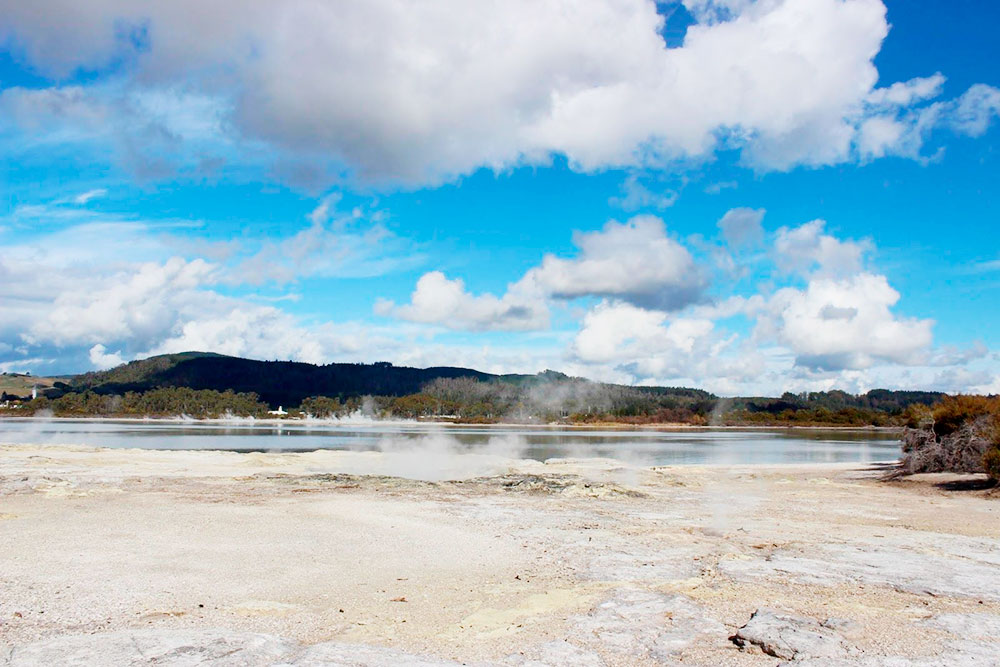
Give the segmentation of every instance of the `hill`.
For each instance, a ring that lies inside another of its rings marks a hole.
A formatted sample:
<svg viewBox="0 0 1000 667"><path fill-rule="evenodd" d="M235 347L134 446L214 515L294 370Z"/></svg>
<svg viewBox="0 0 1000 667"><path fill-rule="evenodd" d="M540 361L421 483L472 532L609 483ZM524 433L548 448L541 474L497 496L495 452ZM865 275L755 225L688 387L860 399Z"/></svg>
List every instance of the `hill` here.
<svg viewBox="0 0 1000 667"><path fill-rule="evenodd" d="M88 373L75 377L71 385L74 391L88 390L101 394L121 394L129 391L143 392L158 388L173 387L256 393L263 401L273 406L282 405L295 406L309 396L352 397L366 395L400 396L419 392L425 384L439 378L469 377L484 381L501 377L470 369L451 367L435 367L423 369L395 366L387 362L377 362L372 364L338 363L323 365L286 361L263 361L226 356L212 353L188 352L179 354L162 355L135 361L104 371ZM511 375L511 379L527 377Z"/></svg>
<svg viewBox="0 0 1000 667"><path fill-rule="evenodd" d="M695 389L656 387L637 388L597 383L548 370L533 375L521 374L498 375L461 367L412 368L379 361L371 364L335 363L323 365L286 361L262 361L201 352L185 352L138 360L107 370L75 376L68 385L58 387L76 393L90 392L104 396L171 388L253 393L270 406L299 406L305 398L321 396L345 400L368 396L393 398L419 394L436 383L438 391L463 395L450 397L455 400L469 399L464 394L477 384L490 395L486 402L496 402L498 390L504 395L508 409L530 395L532 402L549 401L558 394L560 404L575 405L581 403L608 402L612 394L620 401L629 396L646 396L659 404L714 402L716 397L708 392ZM439 384L460 380L467 382L449 386Z"/></svg>

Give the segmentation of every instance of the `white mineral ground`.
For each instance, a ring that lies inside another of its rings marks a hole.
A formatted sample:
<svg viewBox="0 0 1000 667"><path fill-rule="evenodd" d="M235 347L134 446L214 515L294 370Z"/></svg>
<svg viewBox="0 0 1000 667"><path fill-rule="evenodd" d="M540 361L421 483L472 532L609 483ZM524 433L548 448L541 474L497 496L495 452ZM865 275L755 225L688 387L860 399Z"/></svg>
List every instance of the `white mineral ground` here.
<svg viewBox="0 0 1000 667"><path fill-rule="evenodd" d="M537 665L773 665L782 660L813 665L1000 665L1000 497L987 491L940 488L955 477L927 476L889 485L870 466L846 465L633 468L605 460L569 460L544 463L487 459L466 461L463 480L429 482L366 474L419 463L387 460L395 455L333 452L257 454L0 446L0 665L373 665L462 664ZM741 649L730 638L761 609Z"/></svg>

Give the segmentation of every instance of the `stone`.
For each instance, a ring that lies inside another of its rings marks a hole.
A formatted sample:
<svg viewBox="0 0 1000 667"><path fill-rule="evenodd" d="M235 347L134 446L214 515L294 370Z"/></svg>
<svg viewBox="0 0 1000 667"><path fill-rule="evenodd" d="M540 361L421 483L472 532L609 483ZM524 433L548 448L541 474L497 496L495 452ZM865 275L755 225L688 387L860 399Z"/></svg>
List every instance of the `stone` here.
<svg viewBox="0 0 1000 667"><path fill-rule="evenodd" d="M803 617L772 609L762 608L755 611L748 622L732 637L732 641L742 648L755 645L766 654L787 660L815 658L836 658L848 655L849 647L837 631L820 623L814 619Z"/></svg>
<svg viewBox="0 0 1000 667"><path fill-rule="evenodd" d="M722 632L723 626L689 598L682 595L669 595L638 589L617 589L585 615L572 620L577 642L590 637L602 652L615 655L622 659L638 659L662 662L672 660L693 642L699 635L709 635Z"/></svg>

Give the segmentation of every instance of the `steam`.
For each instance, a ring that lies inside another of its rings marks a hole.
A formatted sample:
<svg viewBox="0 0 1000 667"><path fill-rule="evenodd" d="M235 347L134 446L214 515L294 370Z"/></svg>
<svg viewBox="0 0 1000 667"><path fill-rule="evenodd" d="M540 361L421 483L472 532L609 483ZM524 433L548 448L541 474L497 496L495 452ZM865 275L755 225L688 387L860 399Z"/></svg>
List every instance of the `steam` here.
<svg viewBox="0 0 1000 667"><path fill-rule="evenodd" d="M709 417L709 426L718 427L723 425L723 416L729 411L731 406L733 403L732 399L723 397L718 399L715 403Z"/></svg>
<svg viewBox="0 0 1000 667"><path fill-rule="evenodd" d="M455 480L503 474L529 466L541 466L538 462L525 460L528 444L522 435L506 434L492 437L484 444L470 446L443 432L434 432L415 438L408 438L396 436L381 438L372 452L335 452L337 472L353 474L390 476L427 481Z"/></svg>
<svg viewBox="0 0 1000 667"><path fill-rule="evenodd" d="M326 417L318 417L311 415L307 415L299 419L287 421L288 425L301 424L323 426L353 426L358 427L400 425L412 425L420 423L414 420L394 418L390 419L379 418L372 402L367 401L358 410L342 415ZM286 420L273 420L280 424Z"/></svg>
<svg viewBox="0 0 1000 667"><path fill-rule="evenodd" d="M0 435L0 444L48 444L54 441L53 435L45 433L44 420L36 418L19 419L15 422L20 428L15 430L5 428ZM51 410L38 410L35 415L40 415L44 412L49 413L45 419L51 419Z"/></svg>

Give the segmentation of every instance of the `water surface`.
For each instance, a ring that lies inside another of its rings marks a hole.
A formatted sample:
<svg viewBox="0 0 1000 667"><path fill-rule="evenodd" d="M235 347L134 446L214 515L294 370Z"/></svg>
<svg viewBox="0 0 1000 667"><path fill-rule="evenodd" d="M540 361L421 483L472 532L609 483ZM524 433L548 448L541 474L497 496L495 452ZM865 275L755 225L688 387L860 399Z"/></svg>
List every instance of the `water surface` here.
<svg viewBox="0 0 1000 667"><path fill-rule="evenodd" d="M890 432L811 429L692 429L671 431L485 426L466 426L395 423L352 425L292 422L275 424L92 420L0 419L0 444L51 444L99 446L117 448L254 451L310 451L321 449L360 451L388 451L427 450L492 454L543 461L554 458L612 458L639 465L874 462L893 461L899 457L898 437Z"/></svg>

